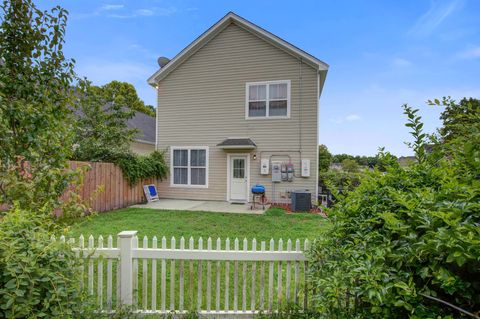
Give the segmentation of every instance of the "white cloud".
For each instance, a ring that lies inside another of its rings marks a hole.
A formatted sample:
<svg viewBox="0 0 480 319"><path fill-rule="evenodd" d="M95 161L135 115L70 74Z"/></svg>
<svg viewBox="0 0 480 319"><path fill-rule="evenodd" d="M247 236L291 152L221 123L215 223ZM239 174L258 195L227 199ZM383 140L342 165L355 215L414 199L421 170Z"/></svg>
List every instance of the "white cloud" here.
<svg viewBox="0 0 480 319"><path fill-rule="evenodd" d="M480 58L480 46L478 46L470 48L458 53L458 57L463 59Z"/></svg>
<svg viewBox="0 0 480 319"><path fill-rule="evenodd" d="M403 58L397 58L399 57L392 59L392 64L394 67L401 68L406 68L412 66L413 64L412 62L408 60Z"/></svg>
<svg viewBox="0 0 480 319"><path fill-rule="evenodd" d="M114 80L123 81L133 83L131 82L141 81L146 83L146 79L152 74L155 69L154 65L148 65L139 63L123 62L114 62L102 60L94 60L92 61L78 61L76 70L77 74L83 77L84 76L95 84L104 84Z"/></svg>
<svg viewBox="0 0 480 319"><path fill-rule="evenodd" d="M118 10L124 8L124 5L122 4L106 4L102 6L96 11L103 11Z"/></svg>
<svg viewBox="0 0 480 319"><path fill-rule="evenodd" d="M128 46L127 49L141 54L150 61L156 61L157 57L158 59L158 54L156 54L143 46L139 44L132 44Z"/></svg>
<svg viewBox="0 0 480 319"><path fill-rule="evenodd" d="M346 116L340 118L330 119L331 122L337 124L341 124L347 122L351 122L358 121L362 119L361 116L360 116L356 114L350 114Z"/></svg>
<svg viewBox="0 0 480 319"><path fill-rule="evenodd" d="M89 13L81 14L74 16L74 18L83 19L98 16L105 16L109 18L126 19L139 17L160 16L170 16L178 12L177 8L172 6L168 7L163 7L141 8L133 10L129 10L122 4L106 4L96 8L94 12Z"/></svg>
<svg viewBox="0 0 480 319"><path fill-rule="evenodd" d="M348 122L356 121L361 120L361 117L359 115L355 114L352 114L347 116L346 115L345 120Z"/></svg>
<svg viewBox="0 0 480 319"><path fill-rule="evenodd" d="M174 14L178 11L176 7L172 7L164 8L157 7L151 8L145 8L137 9L130 13L120 14L110 14L106 17L113 18L126 19L139 17L156 16L169 16Z"/></svg>
<svg viewBox="0 0 480 319"><path fill-rule="evenodd" d="M174 14L178 12L178 9L175 7L171 6L167 8L155 8L156 15L163 16L169 16Z"/></svg>
<svg viewBox="0 0 480 319"><path fill-rule="evenodd" d="M135 11L135 14L141 16L151 16L155 14L155 12L153 10L149 9L139 9Z"/></svg>
<svg viewBox="0 0 480 319"><path fill-rule="evenodd" d="M430 35L437 27L441 24L456 10L460 8L463 4L463 0L454 0L450 1L433 1L430 6L430 9L418 19L414 26L408 31L409 35L422 37Z"/></svg>
<svg viewBox="0 0 480 319"><path fill-rule="evenodd" d="M97 8L92 12L88 13L84 13L72 16L74 17L72 18L81 19L89 18L93 17L98 16L106 12L116 11L120 10L124 8L124 4L106 4Z"/></svg>

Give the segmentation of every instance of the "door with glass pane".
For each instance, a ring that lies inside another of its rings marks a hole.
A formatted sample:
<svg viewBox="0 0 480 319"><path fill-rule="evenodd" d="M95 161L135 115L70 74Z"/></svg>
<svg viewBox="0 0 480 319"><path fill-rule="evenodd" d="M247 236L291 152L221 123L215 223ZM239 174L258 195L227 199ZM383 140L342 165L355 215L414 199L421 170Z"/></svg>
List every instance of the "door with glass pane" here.
<svg viewBox="0 0 480 319"><path fill-rule="evenodd" d="M248 173L247 168L247 156L231 156L230 159L230 195L230 201L246 201L248 197L247 188L247 184L248 180L247 177Z"/></svg>

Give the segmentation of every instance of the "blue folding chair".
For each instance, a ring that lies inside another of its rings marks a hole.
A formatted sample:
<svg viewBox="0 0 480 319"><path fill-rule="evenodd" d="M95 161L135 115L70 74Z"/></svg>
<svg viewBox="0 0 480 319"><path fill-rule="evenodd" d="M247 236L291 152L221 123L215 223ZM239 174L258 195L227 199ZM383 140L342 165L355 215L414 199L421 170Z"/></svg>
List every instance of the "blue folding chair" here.
<svg viewBox="0 0 480 319"><path fill-rule="evenodd" d="M155 185L151 184L149 185L144 185L143 188L145 196L148 202L158 201L159 199L157 190Z"/></svg>

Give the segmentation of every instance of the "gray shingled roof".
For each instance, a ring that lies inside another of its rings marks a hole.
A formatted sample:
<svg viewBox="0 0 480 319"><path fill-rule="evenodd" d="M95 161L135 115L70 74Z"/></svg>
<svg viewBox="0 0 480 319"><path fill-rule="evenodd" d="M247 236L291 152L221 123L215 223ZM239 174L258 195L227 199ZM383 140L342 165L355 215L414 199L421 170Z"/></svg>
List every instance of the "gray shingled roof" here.
<svg viewBox="0 0 480 319"><path fill-rule="evenodd" d="M143 113L136 111L134 116L126 122L129 128L134 128L139 130L135 138L135 140L146 142L155 143L156 139L155 137L156 129L155 117L152 117Z"/></svg>
<svg viewBox="0 0 480 319"><path fill-rule="evenodd" d="M224 147L230 147L228 146L238 147L245 146L249 148L254 147L256 147L256 144L249 138L236 138L232 139L226 139L217 145L217 146Z"/></svg>
<svg viewBox="0 0 480 319"><path fill-rule="evenodd" d="M127 121L127 126L130 128L134 128L138 130L138 132L134 139L135 140L151 143L155 143L156 141L155 135L156 131L156 118L145 114L135 110L135 115ZM79 109L71 107L70 108L77 117L83 117L83 112ZM107 107L105 105L105 110Z"/></svg>

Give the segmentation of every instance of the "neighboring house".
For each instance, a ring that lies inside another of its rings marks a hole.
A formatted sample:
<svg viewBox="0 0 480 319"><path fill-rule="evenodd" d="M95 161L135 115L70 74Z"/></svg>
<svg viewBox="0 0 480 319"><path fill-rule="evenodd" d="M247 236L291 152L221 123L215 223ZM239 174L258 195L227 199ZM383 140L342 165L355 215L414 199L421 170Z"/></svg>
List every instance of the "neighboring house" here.
<svg viewBox="0 0 480 319"><path fill-rule="evenodd" d="M145 155L149 154L155 150L156 132L156 122L155 118L138 111L135 111L135 114L132 118L127 120L127 124L128 128L138 130L137 134L134 136L133 140L130 144L130 150L137 154L141 155ZM80 109L76 108L72 108L75 115L79 117L84 117L83 113ZM104 105L104 111L108 110L108 105Z"/></svg>
<svg viewBox="0 0 480 319"><path fill-rule="evenodd" d="M333 170L342 171L343 169L342 164L340 163L331 163L329 167L329 170Z"/></svg>
<svg viewBox="0 0 480 319"><path fill-rule="evenodd" d="M130 145L130 149L135 153L142 155L147 155L155 150L155 141L156 123L155 118L140 112L136 111L134 116L126 122L129 128L133 128L139 130L133 141Z"/></svg>
<svg viewBox="0 0 480 319"><path fill-rule="evenodd" d="M258 183L264 185L269 200L273 202L289 202L288 195L291 190L306 189L310 191L314 201L318 190L318 119L319 101L329 65L233 13L229 13L184 49L167 64L164 58L158 60L162 67L149 78L148 82L157 89L158 98L157 117L157 149L165 152L171 170L168 179L159 184L159 194L165 198L212 200L226 200L232 202L242 202L251 201L250 187ZM294 171L291 181L282 180L282 174L277 174L277 169L288 163L293 165ZM271 181L280 178L278 182Z"/></svg>

